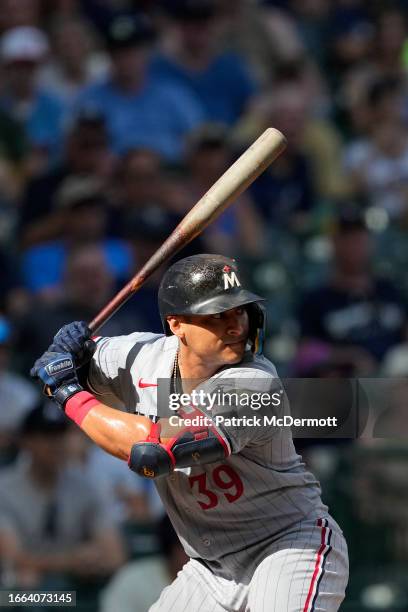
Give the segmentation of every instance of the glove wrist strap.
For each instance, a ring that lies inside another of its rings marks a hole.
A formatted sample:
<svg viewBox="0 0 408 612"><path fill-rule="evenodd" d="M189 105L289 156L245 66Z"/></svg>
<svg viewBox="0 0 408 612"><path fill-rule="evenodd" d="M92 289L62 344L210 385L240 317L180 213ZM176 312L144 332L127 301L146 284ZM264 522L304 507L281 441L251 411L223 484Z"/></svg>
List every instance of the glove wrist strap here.
<svg viewBox="0 0 408 612"><path fill-rule="evenodd" d="M57 389L53 394L53 399L59 404L62 409L64 409L66 403L71 397L83 390L82 386L78 383L74 382L62 386Z"/></svg>

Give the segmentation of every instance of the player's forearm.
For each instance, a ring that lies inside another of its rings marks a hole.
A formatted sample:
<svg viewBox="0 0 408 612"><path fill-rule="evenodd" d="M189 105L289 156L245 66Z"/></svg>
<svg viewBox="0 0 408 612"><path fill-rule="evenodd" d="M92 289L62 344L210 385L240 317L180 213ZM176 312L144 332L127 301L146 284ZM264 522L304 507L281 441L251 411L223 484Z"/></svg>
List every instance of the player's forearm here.
<svg viewBox="0 0 408 612"><path fill-rule="evenodd" d="M86 393L81 393L68 400L65 410L67 415L78 424L81 429L87 434L89 438L104 450L121 459L127 461L129 457L132 445L147 438L152 422L145 416L130 414L113 409L99 402ZM88 397L88 406L85 404ZM80 400L84 401L82 406Z"/></svg>

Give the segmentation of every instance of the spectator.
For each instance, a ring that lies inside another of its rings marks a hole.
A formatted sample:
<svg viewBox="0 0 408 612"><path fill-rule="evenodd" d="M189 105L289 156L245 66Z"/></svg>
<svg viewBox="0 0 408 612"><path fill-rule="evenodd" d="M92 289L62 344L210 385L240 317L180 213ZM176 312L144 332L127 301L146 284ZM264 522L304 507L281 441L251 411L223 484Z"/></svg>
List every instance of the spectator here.
<svg viewBox="0 0 408 612"><path fill-rule="evenodd" d="M399 79L391 77L376 79L369 79L364 85L361 90L357 87L346 95L346 101L348 108L351 138L349 138L350 144L349 149L357 148L364 140L369 138L377 125L388 119L390 115L396 114L399 117L403 117L403 108L404 104L403 93L403 82ZM346 147L346 160L349 152Z"/></svg>
<svg viewBox="0 0 408 612"><path fill-rule="evenodd" d="M41 4L40 0L2 0L1 8L0 27L1 31L20 26L38 26L40 21L41 13Z"/></svg>
<svg viewBox="0 0 408 612"><path fill-rule="evenodd" d="M316 340L312 340L301 343L292 365L294 376L306 378L348 378L369 376L374 370L374 364L372 358L368 355L366 351L357 347L348 347L344 348L334 346L328 343Z"/></svg>
<svg viewBox="0 0 408 612"><path fill-rule="evenodd" d="M308 99L303 89L297 85L285 84L281 87L276 89L272 98L268 98L267 112L264 116L266 125L272 125L284 133L288 141L286 150L257 180L250 188L250 192L259 211L262 215L266 222L271 222L274 226L301 232L315 204L315 188L310 160L305 154L301 144L307 118Z"/></svg>
<svg viewBox="0 0 408 612"><path fill-rule="evenodd" d="M79 15L75 16L56 18L52 25L51 36L53 52L48 62L40 69L38 79L42 86L62 97L67 106L73 103L80 90L93 81L105 78L109 69L109 62L103 53L95 50L95 34L90 24Z"/></svg>
<svg viewBox="0 0 408 612"><path fill-rule="evenodd" d="M154 253L186 214L194 202L189 186L189 175L185 168L168 168L163 164L163 160L153 151L146 149L131 149L122 157L117 177L117 191L119 204L117 217L119 221L117 230L121 236L132 242L139 261L143 263ZM200 236L194 242L183 249L183 254L188 250L191 254L203 251L204 246Z"/></svg>
<svg viewBox="0 0 408 612"><path fill-rule="evenodd" d="M222 17L225 21L224 36L223 34L224 47L233 49L248 60L253 74L262 85L268 86L275 73L275 67L283 63L305 56L305 48L299 35L298 25L287 10L283 10L275 4L268 6L266 2L259 3L255 11L252 0L236 0L233 4L228 0L220 0Z"/></svg>
<svg viewBox="0 0 408 612"><path fill-rule="evenodd" d="M54 203L55 194L63 182L69 175L85 176L94 176L103 182L108 180L113 170L113 158L109 150L107 133L104 119L101 114L90 111L78 115L68 134L65 146L65 153L59 165L38 177L34 178L27 183L21 206L19 225L20 243L24 247L48 240L57 238L62 230L60 215L55 214Z"/></svg>
<svg viewBox="0 0 408 612"><path fill-rule="evenodd" d="M61 151L62 135L62 125L64 108L60 100L51 93L36 86L36 79L38 68L48 52L48 42L42 31L33 27L25 27L21 26L8 30L2 35L0 43L0 56L4 80L4 86L0 99L0 108L7 113L24 128L28 141L35 154L32 161L32 168L33 172L51 163Z"/></svg>
<svg viewBox="0 0 408 612"><path fill-rule="evenodd" d="M9 250L0 245L0 268L1 272L0 277L0 312L4 312L7 313L10 307L10 299L13 293L18 292L22 284L19 272L18 271L18 264L17 260L9 251Z"/></svg>
<svg viewBox="0 0 408 612"><path fill-rule="evenodd" d="M101 595L100 601L101 603L100 612L114 612L118 609L122 612L145 612L158 598L163 589L173 581L188 559L172 526L166 515L158 525L157 532L162 555L129 563L122 568L105 588ZM149 588L145 588L148 583Z"/></svg>
<svg viewBox="0 0 408 612"><path fill-rule="evenodd" d="M118 213L119 220L118 227L119 234L133 243L139 260L144 263L158 248L180 221L191 205L184 175L180 181L180 187L184 192L185 198L180 209L174 207L172 201L168 178L169 172L163 165L163 161L158 154L151 150L145 149L131 149L122 157L118 174L118 191L120 206Z"/></svg>
<svg viewBox="0 0 408 612"><path fill-rule="evenodd" d="M408 217L408 146L407 142L408 124L403 115L403 102L401 82L395 79L387 78L372 84L368 96L368 106L365 114L367 121L367 133L366 137L351 142L345 153L345 167L356 196L360 197L365 204L383 209L391 219L406 221Z"/></svg>
<svg viewBox="0 0 408 612"><path fill-rule="evenodd" d="M395 360L393 364L389 363L388 375L400 377L386 380L382 379L374 381L369 381L374 389L380 389L384 387L385 393L377 393L381 398L382 401L377 402L376 417L372 433L374 438L384 438L388 439L390 443L403 440L408 441L408 431L406 415L406 400L408 388L407 376L408 370L405 352L404 360L401 359L399 364ZM390 365L395 367L395 373L391 370Z"/></svg>
<svg viewBox="0 0 408 612"><path fill-rule="evenodd" d="M316 59L319 63L324 64L328 45L330 18L332 5L324 0L314 0L310 1L294 0L289 0L289 2L285 2L284 5L289 5L289 9L296 24L299 36L310 55ZM266 4L276 4L267 0Z"/></svg>
<svg viewBox="0 0 408 612"><path fill-rule="evenodd" d="M4 586L18 588L68 588L73 579L85 579L90 582L111 575L124 561L123 545L108 509L110 504L86 476L67 462L66 446L68 425L65 417L54 405L47 402L40 405L28 413L21 427L21 453L16 464L0 472L0 554L7 572L2 581Z"/></svg>
<svg viewBox="0 0 408 612"><path fill-rule="evenodd" d="M38 401L38 394L34 386L25 379L11 370L11 365L10 361L12 345L12 330L10 324L4 317L0 316L0 395L1 399L0 420L0 465L6 464L13 455L15 438L21 422L25 416L27 412L31 410Z"/></svg>
<svg viewBox="0 0 408 612"><path fill-rule="evenodd" d="M0 221L1 233L10 233L16 221L15 204L21 194L23 183L23 178L24 158L27 153L26 141L24 130L21 125L8 114L0 109L0 214L2 218ZM5 238L0 235L0 242Z"/></svg>
<svg viewBox="0 0 408 612"><path fill-rule="evenodd" d="M70 458L92 482L97 483L105 492L106 499L110 500L113 515L122 528L130 523L150 523L154 518L150 502L149 490L149 484L136 477L130 470L123 470L123 464L115 457L102 452L100 448L90 443L88 438L78 428L71 428L69 432L69 452ZM164 511L156 493L156 510L158 505L162 515Z"/></svg>
<svg viewBox="0 0 408 612"><path fill-rule="evenodd" d="M337 417L337 423L328 436L324 434L320 428L295 428L295 445L305 461L321 476L320 471L326 472L326 478L331 465L323 465L319 462L321 450L325 447L340 447L352 444L352 438L361 434L367 423L369 416L369 409L361 396L357 405L358 383L357 378L369 377L375 370L375 361L365 350L358 347L338 347L322 341L310 340L301 343L292 365L292 378L288 379L285 385L291 407L292 417L301 417L307 414L317 418L332 416Z"/></svg>
<svg viewBox="0 0 408 612"><path fill-rule="evenodd" d="M56 195L56 208L60 213L60 220L63 231L59 240L41 243L26 250L22 255L23 276L26 287L34 293L44 293L55 292L61 282L68 251L78 246L101 242L105 257L111 273L117 282L121 283L128 279L133 268L133 258L129 245L121 239L107 237L109 217L109 204L104 195L102 185L93 177L71 177L66 178Z"/></svg>
<svg viewBox="0 0 408 612"><path fill-rule="evenodd" d="M363 566L366 573L369 568L375 566L378 570L378 560L381 560L381 579L388 574L386 581L390 584L400 582L400 586L406 586L405 580L398 576L398 563L405 565L408 559L407 535L407 507L406 500L408 496L407 482L404 477L407 468L406 441L378 440L361 440L356 443L346 465L339 466L342 470L350 473L347 489L345 491L345 511L354 541L351 558L351 562L357 569ZM388 609L397 609L398 605L391 604ZM338 478L340 474L336 473L333 477ZM377 537L379 533L383 534L382 538ZM385 434L378 437L390 437Z"/></svg>
<svg viewBox="0 0 408 612"><path fill-rule="evenodd" d="M169 42L164 36L162 49L154 58L152 64L153 74L160 79L173 79L189 89L202 103L206 112L206 121L222 122L229 125L235 124L246 108L256 89L253 79L243 59L232 52L220 52L218 48L219 30L217 22L216 3L212 0L167 0L162 4L170 17L174 35Z"/></svg>
<svg viewBox="0 0 408 612"><path fill-rule="evenodd" d="M153 151L145 149L131 149L123 157L118 167L118 201L120 205L117 210L115 228L118 233L132 244L140 265L142 265L152 256L168 237L194 203L189 189L188 178L183 171L167 169L163 167L161 158ZM162 326L157 307L157 288L163 271L159 268L147 281L137 293L137 300L130 300L126 306L127 312L137 320L142 319L150 330L161 334ZM180 251L185 257L206 250L201 236Z"/></svg>
<svg viewBox="0 0 408 612"><path fill-rule="evenodd" d="M403 63L403 50L407 35L406 11L396 5L383 7L376 21L375 44L375 52L373 55L373 66L376 76L382 77L387 76L406 79L406 74Z"/></svg>
<svg viewBox="0 0 408 612"><path fill-rule="evenodd" d="M349 347L359 347L369 353L379 364L387 350L398 343L401 339L406 318L406 308L396 288L389 281L375 276L372 268L373 240L361 217L353 213L345 213L338 221L337 228L333 238L334 256L330 278L304 297L299 314L302 338L322 340L336 346Z"/></svg>
<svg viewBox="0 0 408 612"><path fill-rule="evenodd" d="M2 245L0 241L0 312L11 319L18 316L29 308L31 300L29 292L24 288L18 258L15 253L13 247L8 241L14 238L13 226L7 237L9 239Z"/></svg>
<svg viewBox="0 0 408 612"><path fill-rule="evenodd" d="M221 251L233 255L237 250L237 246L244 255L256 257L261 255L265 251L266 240L261 219L249 195L245 194L240 196L234 206L226 210L202 235L205 251L212 252ZM187 158L187 164L190 174L189 184L192 202L198 201L230 166L233 160L233 151L228 138L228 132L224 126L217 124L207 124L191 135L188 143Z"/></svg>
<svg viewBox="0 0 408 612"><path fill-rule="evenodd" d="M147 67L154 30L140 17L134 18L123 16L114 20L110 25L107 36L107 47L112 63L111 76L102 82L92 85L81 93L77 102L78 109L91 108L99 111L105 116L113 150L117 153L123 153L130 148L145 147L153 149L171 161L178 160L182 154L183 138L202 121L202 111L198 102L190 93L175 82L149 75Z"/></svg>
<svg viewBox="0 0 408 612"><path fill-rule="evenodd" d="M26 140L23 127L6 112L0 109L0 157L14 166L16 170L20 170L21 168L24 157L27 153Z"/></svg>
<svg viewBox="0 0 408 612"><path fill-rule="evenodd" d="M355 70L367 70L375 38L374 26L368 14L366 8L358 1L347 5L333 7L327 29L329 35L326 48L328 51L326 59L326 66L328 81L334 92L341 95L344 83L350 79L354 81Z"/></svg>
<svg viewBox="0 0 408 612"><path fill-rule="evenodd" d="M81 10L88 20L91 21L100 32L106 32L113 20L124 15L134 15L136 7L138 12L149 14L156 8L157 0L137 0L137 3L133 0L88 0L85 2L81 3Z"/></svg>
<svg viewBox="0 0 408 612"><path fill-rule="evenodd" d="M313 185L317 198L333 200L344 197L348 192L342 169L342 142L339 132L331 121L318 116L318 106L324 103L324 87L319 87L320 77L316 79L301 59L278 66L276 80L255 99L248 112L236 129L236 137L241 140L251 141L271 125L281 129L291 144L296 143L300 153L308 158ZM316 102L318 96L316 89L320 92L320 102Z"/></svg>
<svg viewBox="0 0 408 612"><path fill-rule="evenodd" d="M364 52L361 57L355 57L353 62L349 62L348 69L343 75L336 93L336 98L346 115L342 118L340 114L339 119L345 121L345 129L353 134L353 127L346 113L351 113L352 122L356 123L356 113L358 122L364 122L364 106L360 109L360 100L364 99L366 91L371 88L373 82L393 79L402 83L405 94L406 105L408 98L408 82L403 60L404 42L407 36L406 19L406 14L394 4L393 6L383 6L377 17L365 30L368 37ZM339 73L335 65L329 66L330 74L335 75Z"/></svg>
<svg viewBox="0 0 408 612"><path fill-rule="evenodd" d="M97 313L113 296L115 289L114 278L108 266L102 245L86 244L73 249L68 253L59 291L53 301L45 302L38 298L34 299L30 310L16 320L18 331L18 344L21 370L27 373L36 354L44 348L58 330L69 320L91 320ZM104 326L104 333L108 335L131 333L135 327L144 325L144 321L136 302L134 308L130 313L125 306Z"/></svg>
<svg viewBox="0 0 408 612"><path fill-rule="evenodd" d="M391 348L386 354L383 361L381 374L385 377L408 377L408 344L406 336L405 341Z"/></svg>

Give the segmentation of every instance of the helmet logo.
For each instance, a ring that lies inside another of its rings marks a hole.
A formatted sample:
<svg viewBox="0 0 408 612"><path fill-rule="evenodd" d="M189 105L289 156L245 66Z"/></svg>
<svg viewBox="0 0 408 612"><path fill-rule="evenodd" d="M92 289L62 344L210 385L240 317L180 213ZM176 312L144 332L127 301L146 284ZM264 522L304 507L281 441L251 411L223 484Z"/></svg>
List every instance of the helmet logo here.
<svg viewBox="0 0 408 612"><path fill-rule="evenodd" d="M224 285L224 290L226 290L230 287L232 287L237 286L237 287L241 286L241 285L235 272L231 268L231 267L226 265L223 269Z"/></svg>

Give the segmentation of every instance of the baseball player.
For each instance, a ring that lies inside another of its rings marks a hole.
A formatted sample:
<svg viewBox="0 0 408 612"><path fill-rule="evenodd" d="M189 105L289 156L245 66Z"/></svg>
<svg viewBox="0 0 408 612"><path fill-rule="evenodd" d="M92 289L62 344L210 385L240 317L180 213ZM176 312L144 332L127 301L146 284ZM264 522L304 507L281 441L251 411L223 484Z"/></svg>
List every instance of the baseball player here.
<svg viewBox="0 0 408 612"><path fill-rule="evenodd" d="M74 322L59 330L47 352L34 364L32 375L39 378L65 412L97 445L128 462L130 468L142 476L154 478L165 508L190 559L174 582L164 590L149 612L283 612L337 611L344 597L348 576L347 546L341 531L321 500L319 484L296 454L289 430L273 424L271 417L284 414L288 406L274 367L262 354L264 315L260 297L245 289L236 261L219 255L199 255L177 261L164 275L159 290L159 307L165 334L138 332L126 336L96 339L95 347L86 324ZM262 404L258 401L261 395L270 399Z"/></svg>

